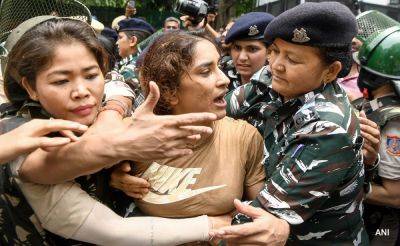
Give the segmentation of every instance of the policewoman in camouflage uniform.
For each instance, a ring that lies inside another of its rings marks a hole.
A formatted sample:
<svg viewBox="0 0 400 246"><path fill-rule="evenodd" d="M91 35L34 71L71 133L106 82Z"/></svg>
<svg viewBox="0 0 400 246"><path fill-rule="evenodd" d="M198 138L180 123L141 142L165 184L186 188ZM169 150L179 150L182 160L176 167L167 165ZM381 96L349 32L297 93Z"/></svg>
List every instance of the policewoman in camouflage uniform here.
<svg viewBox="0 0 400 246"><path fill-rule="evenodd" d="M362 139L359 133L359 122L352 109L345 93L336 82L337 77L343 77L349 72L351 41L357 32L355 18L348 8L336 2L304 3L277 16L265 29L265 41L270 44L271 53L269 59L270 68L266 68L262 80L254 80L250 83L240 87L227 95L229 115L247 120L256 126L265 138L265 160L264 165L267 176L265 187L251 205L259 208L254 208L236 202L240 214L233 219L234 224L249 222L241 225L236 225L217 231L216 236L238 243L251 243L255 244L270 243L283 244L287 238L288 245L369 245L362 218L362 208L364 172L362 162L361 147Z"/></svg>
<svg viewBox="0 0 400 246"><path fill-rule="evenodd" d="M397 25L381 31L366 39L358 54L357 60L361 66L360 75L358 79L358 85L362 89L367 100L363 103L363 108L368 118L378 124L381 130L381 142L379 148L379 153L380 157L374 166L368 168L366 174L372 177L372 183L366 198L365 217L366 228L371 241L371 245L399 245L400 241L400 163L400 23Z"/></svg>
<svg viewBox="0 0 400 246"><path fill-rule="evenodd" d="M137 78L136 63L139 55L138 44L143 41L147 38L154 33L154 28L150 24L143 20L138 18L127 18L118 22L117 30L118 34L118 39L116 43L118 47L119 54L122 59L119 62L117 68L118 73L122 75L126 83L131 86L135 93L134 107L137 108L144 101L144 97L141 92L139 82Z"/></svg>
<svg viewBox="0 0 400 246"><path fill-rule="evenodd" d="M262 67L266 65L267 57L267 46L263 41L263 37L264 31L269 22L275 17L271 15L263 12L251 12L240 16L229 30L224 41L226 45L230 45L230 56L224 56L221 60L221 68L230 80L230 83L228 89L232 90L250 81L251 77L257 73Z"/></svg>

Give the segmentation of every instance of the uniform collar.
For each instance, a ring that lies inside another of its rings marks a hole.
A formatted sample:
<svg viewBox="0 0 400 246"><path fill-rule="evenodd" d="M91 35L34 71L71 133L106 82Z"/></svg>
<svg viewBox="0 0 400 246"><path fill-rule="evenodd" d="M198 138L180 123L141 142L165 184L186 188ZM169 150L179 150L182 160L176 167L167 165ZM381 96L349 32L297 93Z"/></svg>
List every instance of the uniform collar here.
<svg viewBox="0 0 400 246"><path fill-rule="evenodd" d="M261 69L254 73L250 79L250 81L253 80L260 80L260 77L263 72L267 67L265 66L264 65Z"/></svg>
<svg viewBox="0 0 400 246"><path fill-rule="evenodd" d="M136 53L134 54L132 54L125 58L121 59L122 60L118 63L121 65L124 65L137 60L138 54Z"/></svg>
<svg viewBox="0 0 400 246"><path fill-rule="evenodd" d="M363 110L366 112L367 116L373 112L381 108L386 106L397 105L400 103L400 99L393 93L391 93L384 96L380 97L364 103L363 106Z"/></svg>
<svg viewBox="0 0 400 246"><path fill-rule="evenodd" d="M35 101L30 100L26 100L20 109L17 113L18 116L21 116L25 118L33 118L48 119L52 117L42 106L41 104Z"/></svg>
<svg viewBox="0 0 400 246"><path fill-rule="evenodd" d="M318 96L327 97L338 94L340 88L335 81L333 82L322 86L312 91L302 95L296 98L291 99L283 103L283 98L269 86L268 88L269 98L270 100L268 110L264 112L264 117L274 119L275 123L279 124L287 119L295 116L297 111L299 111L305 105L312 104Z"/></svg>
<svg viewBox="0 0 400 246"><path fill-rule="evenodd" d="M270 88L271 88L272 79L271 77L272 75L270 71L270 67L267 65L268 66L264 66L254 74L253 75L250 79L250 83L255 84L253 85L262 84Z"/></svg>
<svg viewBox="0 0 400 246"><path fill-rule="evenodd" d="M335 90L339 88L336 81L326 84L324 84L318 88L314 90L300 96L296 98L290 100L285 103L285 104L289 102L296 101L300 101L302 105L303 105L312 101L314 101L317 96L323 94L336 94Z"/></svg>
<svg viewBox="0 0 400 246"><path fill-rule="evenodd" d="M268 87L268 92L270 96L272 101L275 101L282 105L293 105L295 101L299 101L304 104L314 99L316 95L323 93L334 93L335 90L339 88L336 81L331 83L325 84L314 90L300 96L296 98L291 99L284 103L282 98L277 92L272 89L272 75L270 71L270 66L265 66L254 74L250 82L257 87Z"/></svg>

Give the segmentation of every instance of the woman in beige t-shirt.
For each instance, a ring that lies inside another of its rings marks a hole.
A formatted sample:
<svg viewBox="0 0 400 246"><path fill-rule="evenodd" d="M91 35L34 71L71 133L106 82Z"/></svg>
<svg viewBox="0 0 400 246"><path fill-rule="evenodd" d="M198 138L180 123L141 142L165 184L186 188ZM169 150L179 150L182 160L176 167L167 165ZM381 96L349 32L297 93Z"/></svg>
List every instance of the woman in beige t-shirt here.
<svg viewBox="0 0 400 246"><path fill-rule="evenodd" d="M142 212L149 215L167 217L190 217L204 214L211 215L219 215L229 213L234 209L233 200L237 198L254 199L263 185L265 177L262 164L263 152L263 139L254 127L243 121L234 120L226 116L226 102L224 98L229 81L218 66L220 55L214 43L206 37L201 35L193 35L182 32L172 32L163 35L150 46L144 57L143 62L140 67L140 76L143 89L146 95L149 81L155 81L160 89L160 99L155 109L155 114L179 114L199 112L209 112L214 113L218 116L218 120L212 123L213 134L198 141L193 149L192 155L161 160L154 160L148 163L135 163L132 168L133 174L148 180L150 187L147 194L135 201ZM123 189L127 194L132 194L132 190L136 189L135 185L118 185L124 177L119 169L114 172L112 183L115 187Z"/></svg>

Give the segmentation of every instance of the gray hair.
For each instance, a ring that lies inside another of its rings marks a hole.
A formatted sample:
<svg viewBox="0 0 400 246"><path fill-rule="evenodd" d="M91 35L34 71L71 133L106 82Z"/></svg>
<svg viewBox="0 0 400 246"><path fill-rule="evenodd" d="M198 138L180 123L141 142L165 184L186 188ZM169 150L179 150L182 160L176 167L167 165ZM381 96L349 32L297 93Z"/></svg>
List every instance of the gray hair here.
<svg viewBox="0 0 400 246"><path fill-rule="evenodd" d="M165 23L172 21L177 22L179 25L180 27L180 20L174 17L169 17L165 19L164 24L165 26Z"/></svg>

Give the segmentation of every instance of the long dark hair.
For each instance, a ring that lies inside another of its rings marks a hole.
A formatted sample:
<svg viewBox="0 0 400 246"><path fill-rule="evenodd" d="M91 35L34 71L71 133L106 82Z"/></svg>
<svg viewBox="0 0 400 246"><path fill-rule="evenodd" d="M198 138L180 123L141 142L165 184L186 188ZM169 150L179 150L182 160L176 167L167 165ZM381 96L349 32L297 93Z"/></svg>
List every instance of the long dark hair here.
<svg viewBox="0 0 400 246"><path fill-rule="evenodd" d="M170 98L178 92L180 82L183 75L187 73L194 59L195 46L199 41L206 40L210 41L218 49L213 39L208 36L204 33L192 33L192 34L181 31L170 31L157 38L147 49L143 60L140 65L140 79L142 84L142 88L146 95L148 94L148 83L151 81L155 81L160 89L160 99L155 109L155 114L172 114L172 109L170 103Z"/></svg>
<svg viewBox="0 0 400 246"><path fill-rule="evenodd" d="M37 25L25 33L10 51L4 77L6 87L5 92L8 100L14 103L19 103L29 98L27 93L21 86L21 79L25 77L32 88L35 88L37 74L51 66L55 50L58 45L69 44L76 42L85 45L95 57L102 72L106 73L108 69L108 60L107 55L103 47L97 38L95 33L91 27L86 23L79 20L67 19L51 19Z"/></svg>

